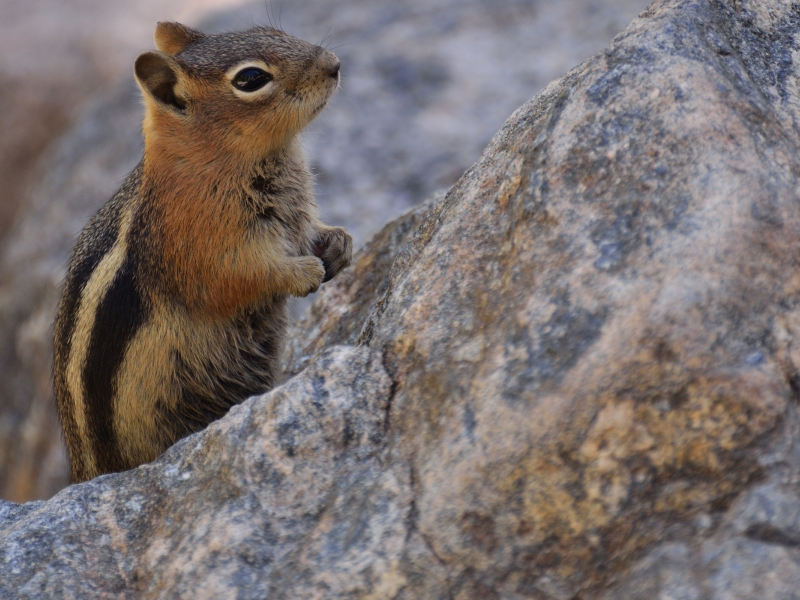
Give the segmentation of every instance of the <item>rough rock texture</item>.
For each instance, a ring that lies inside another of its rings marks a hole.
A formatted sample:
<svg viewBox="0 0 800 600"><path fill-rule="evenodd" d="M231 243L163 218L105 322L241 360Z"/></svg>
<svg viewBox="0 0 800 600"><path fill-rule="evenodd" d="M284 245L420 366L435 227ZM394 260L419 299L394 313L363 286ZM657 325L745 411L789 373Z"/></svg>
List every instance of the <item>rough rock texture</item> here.
<svg viewBox="0 0 800 600"><path fill-rule="evenodd" d="M0 595L11 598L88 598L105 593L136 597L138 591L155 598L223 598L236 596L237 588L248 598L266 598L278 593L290 598L311 598L314 590L334 589L340 592L374 587L381 574L399 559L405 540L405 522L412 507L407 473L402 479L381 470L377 454L381 446L391 383L382 366L379 350L340 347L326 354L309 369L279 390L233 409L223 421L215 423L200 435L179 442L159 462L126 474L100 477L85 485L70 487L50 501L0 507L2 535ZM361 506L364 518L354 530L337 526L338 516ZM361 568L365 551L382 565L372 575ZM30 558L48 556L43 563Z"/></svg>
<svg viewBox="0 0 800 600"><path fill-rule="evenodd" d="M439 188L451 185L479 156L491 136L514 109L556 77L601 48L644 6L647 0L447 0L411 0L402 3L367 0L309 0L302 3L258 2L221 14L201 26L209 31L245 29L255 22L280 21L286 30L312 41L325 37L343 61L343 87L304 139L318 176L318 195L326 221L347 226L360 243L393 215L400 214ZM106 200L140 158L141 102L129 72L132 56L126 61L124 84L111 94L99 94L78 125L51 147L38 169L32 196L21 212L0 259L0 448L0 497L17 500L48 497L66 484L66 468L52 399L50 329L69 250L89 216ZM151 23L141 46L150 47ZM60 96L47 86L48 102Z"/></svg>
<svg viewBox="0 0 800 600"><path fill-rule="evenodd" d="M321 296L300 319L291 326L284 355L284 376L288 378L298 373L306 366L313 353L325 347L337 344L353 345L359 341L360 328L366 316L386 294L390 281L388 276L399 253L417 233L420 226L445 198L444 192L439 192L401 217L389 223L368 242L355 256L352 265L329 284Z"/></svg>
<svg viewBox="0 0 800 600"><path fill-rule="evenodd" d="M287 360L291 371L310 365L270 395L249 401L207 431L187 439L153 465L67 489L49 502L0 507L0 595L17 598L78 596L233 598L487 598L553 600L579 598L800 599L800 261L800 104L798 100L799 6L767 1L664 0L653 5L608 47L518 110L496 135L483 157L445 196L389 226L357 261L352 274L326 287L308 319L297 326ZM376 274L396 255L384 282Z"/></svg>

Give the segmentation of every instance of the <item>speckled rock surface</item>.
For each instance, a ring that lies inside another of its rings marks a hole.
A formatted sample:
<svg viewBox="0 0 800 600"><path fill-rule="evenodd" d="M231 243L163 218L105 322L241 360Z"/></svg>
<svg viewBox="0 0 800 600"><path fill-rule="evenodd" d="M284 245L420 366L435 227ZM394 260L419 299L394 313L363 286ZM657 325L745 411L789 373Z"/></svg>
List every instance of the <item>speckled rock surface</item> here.
<svg viewBox="0 0 800 600"><path fill-rule="evenodd" d="M342 347L329 352L299 377L269 395L248 401L200 434L178 443L159 462L122 475L106 476L67 489L52 500L0 507L0 598L86 598L99 596L165 598L265 598L279 592L286 597L312 597L311 590L342 593L376 586L369 573L360 568L365 556L378 560L385 570L397 561L405 540L406 521L411 505L406 472L381 471L377 455L382 440L391 383L382 366L379 351ZM344 512L358 518L348 527L337 522Z"/></svg>
<svg viewBox="0 0 800 600"><path fill-rule="evenodd" d="M206 431L183 441L152 465L67 489L49 502L0 506L0 597L60 597L65 591L85 597L302 598L485 599L791 599L800 597L800 261L800 103L797 95L800 12L791 4L753 0L732 5L708 0L667 0L654 4L602 53L581 65L517 111L497 134L481 158L448 193L391 225L357 259L351 275L321 293L309 319L297 325L286 361L299 374L268 396L249 401ZM383 282L376 275L387 262L393 263Z"/></svg>
<svg viewBox="0 0 800 600"><path fill-rule="evenodd" d="M386 294L390 281L388 276L398 255L417 234L421 224L429 220L429 214L441 204L445 197L444 192L440 192L388 224L379 232L357 253L351 266L328 284L324 294L292 325L288 335L284 356L284 376L288 378L301 371L315 352L330 346L340 344L352 345L358 342L364 318Z"/></svg>
<svg viewBox="0 0 800 600"><path fill-rule="evenodd" d="M345 280L325 291L310 312L318 318L299 323L287 362L290 368L330 344L354 339L385 351L385 363L396 385L389 427L393 456L409 457L413 466L419 532L447 568L452 597L553 598L800 598L800 557L795 506L800 505L798 437L798 291L797 242L800 232L798 201L798 38L800 19L796 6L766 2L740 3L736 9L712 2L662 2L654 5L609 47L514 114L478 162L430 212L394 264L385 294L376 305L363 308Z"/></svg>
<svg viewBox="0 0 800 600"><path fill-rule="evenodd" d="M318 198L326 222L347 226L359 245L390 219L416 205L437 189L449 187L475 160L508 115L548 83L601 48L647 4L647 0L415 0L400 3L383 0L307 0L301 3L256 1L206 20L206 31L239 30L271 20L293 34L316 42L324 38L343 60L343 86L321 117L313 123L304 139L318 180ZM66 465L51 392L51 329L59 283L63 280L68 254L86 220L115 190L141 157L141 101L131 76L132 54L124 64L124 82L115 91L100 93L94 84L76 87L93 89L93 102L79 122L50 148L36 170L36 184L19 214L0 258L0 439L0 498L20 500L48 497L66 485ZM48 103L68 96L41 84ZM141 42L141 50L150 49L153 20ZM131 29L115 51L130 47ZM155 3L149 0L136 11L152 10ZM162 19L176 16L165 5ZM228 0L202 0L204 7ZM83 7L98 0L80 0Z"/></svg>

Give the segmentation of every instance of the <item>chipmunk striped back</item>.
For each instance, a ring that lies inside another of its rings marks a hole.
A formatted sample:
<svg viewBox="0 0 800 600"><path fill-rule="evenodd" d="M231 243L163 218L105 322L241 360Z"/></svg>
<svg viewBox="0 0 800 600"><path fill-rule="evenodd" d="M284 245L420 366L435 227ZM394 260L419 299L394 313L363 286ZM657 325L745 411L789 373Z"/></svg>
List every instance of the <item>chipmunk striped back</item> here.
<svg viewBox="0 0 800 600"><path fill-rule="evenodd" d="M73 253L56 319L54 377L57 405L68 450L73 482L130 468L155 459L174 442L224 415L232 405L271 388L279 376L279 358L286 325L286 297L310 294L350 262L353 241L343 228L327 227L318 220L309 171L296 135L318 114L338 85L339 63L334 54L270 28L210 37L175 23L160 23L155 35L158 51L138 56L134 70L145 99L145 156L112 199L88 222Z"/></svg>

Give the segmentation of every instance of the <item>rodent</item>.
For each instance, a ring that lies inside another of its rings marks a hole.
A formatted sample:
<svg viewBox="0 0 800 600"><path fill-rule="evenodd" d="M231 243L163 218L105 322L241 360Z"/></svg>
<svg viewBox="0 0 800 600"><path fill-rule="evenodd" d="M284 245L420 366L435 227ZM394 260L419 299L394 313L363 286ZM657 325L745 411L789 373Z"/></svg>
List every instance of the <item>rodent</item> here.
<svg viewBox="0 0 800 600"><path fill-rule="evenodd" d="M322 109L339 85L339 59L331 52L266 26L242 32L207 35L177 23L159 23L154 34L157 51L144 52L134 62L134 73L145 102L143 158L110 201L93 216L81 234L71 257L55 323L54 348L54 382L58 411L68 451L72 483L83 481L104 473L123 471L154 460L176 441L224 415L232 405L272 388L280 374L279 359L287 322L286 297L308 295L350 263L353 241L344 228L327 226L319 220L310 173L297 135Z"/></svg>

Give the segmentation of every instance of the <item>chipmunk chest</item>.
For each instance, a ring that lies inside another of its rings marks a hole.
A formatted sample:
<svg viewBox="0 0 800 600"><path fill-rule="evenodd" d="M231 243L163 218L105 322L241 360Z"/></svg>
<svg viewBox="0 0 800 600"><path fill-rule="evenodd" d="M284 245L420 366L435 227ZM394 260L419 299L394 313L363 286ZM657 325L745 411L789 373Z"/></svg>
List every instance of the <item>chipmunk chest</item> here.
<svg viewBox="0 0 800 600"><path fill-rule="evenodd" d="M249 204L255 219L255 225L272 233L281 235L289 239L301 239L312 218L314 206L312 189L307 177L290 176L284 173L279 172L272 174L260 174L253 179L249 195Z"/></svg>

